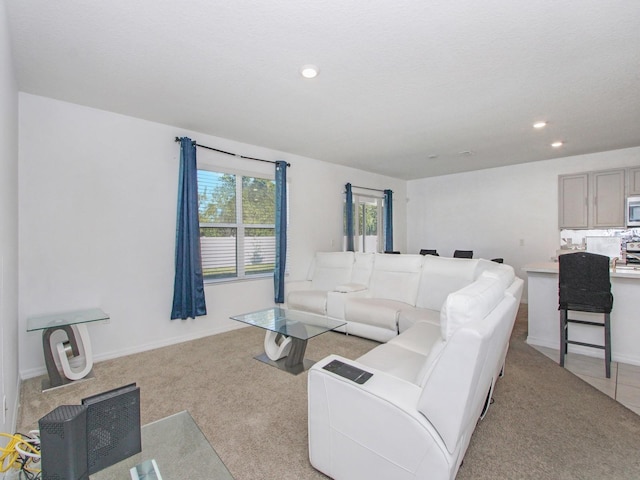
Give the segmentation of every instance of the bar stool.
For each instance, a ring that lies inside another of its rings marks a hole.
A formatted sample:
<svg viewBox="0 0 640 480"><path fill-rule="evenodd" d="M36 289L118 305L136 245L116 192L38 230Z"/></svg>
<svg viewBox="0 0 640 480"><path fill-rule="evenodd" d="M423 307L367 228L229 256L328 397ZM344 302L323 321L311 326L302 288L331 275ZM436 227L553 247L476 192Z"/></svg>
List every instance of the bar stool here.
<svg viewBox="0 0 640 480"><path fill-rule="evenodd" d="M568 349L568 344L572 344L594 348L604 349L606 377L610 379L611 349L611 337L610 314L613 305L609 269L609 257L586 252L571 253L559 256L559 300L560 322L560 366L564 367L564 362ZM592 326L604 327L604 345L594 344L577 341L569 340L568 323L573 323ZM604 322L573 319L568 316L568 311L577 311L604 314Z"/></svg>

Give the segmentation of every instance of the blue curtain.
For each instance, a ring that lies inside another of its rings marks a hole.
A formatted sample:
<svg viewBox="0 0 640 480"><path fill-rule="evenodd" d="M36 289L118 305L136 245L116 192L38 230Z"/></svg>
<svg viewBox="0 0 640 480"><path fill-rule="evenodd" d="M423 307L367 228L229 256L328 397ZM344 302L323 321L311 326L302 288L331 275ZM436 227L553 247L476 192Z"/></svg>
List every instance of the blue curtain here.
<svg viewBox="0 0 640 480"><path fill-rule="evenodd" d="M176 237L175 269L174 292L171 319L183 319L206 315L206 309L201 258L199 231L197 179L196 144L190 139L184 136L181 140L181 146Z"/></svg>
<svg viewBox="0 0 640 480"><path fill-rule="evenodd" d="M384 235L385 251L393 251L393 223L392 194L392 190L384 190Z"/></svg>
<svg viewBox="0 0 640 480"><path fill-rule="evenodd" d="M346 237L346 251L355 251L354 242L354 231L353 208L353 203L352 186L350 182L345 185L346 194L345 209Z"/></svg>
<svg viewBox="0 0 640 480"><path fill-rule="evenodd" d="M284 280L286 264L287 238L287 190L286 173L287 163L284 161L276 161L275 176L276 183L275 200L276 204L275 213L275 227L276 253L274 273L274 301L279 304L284 303Z"/></svg>

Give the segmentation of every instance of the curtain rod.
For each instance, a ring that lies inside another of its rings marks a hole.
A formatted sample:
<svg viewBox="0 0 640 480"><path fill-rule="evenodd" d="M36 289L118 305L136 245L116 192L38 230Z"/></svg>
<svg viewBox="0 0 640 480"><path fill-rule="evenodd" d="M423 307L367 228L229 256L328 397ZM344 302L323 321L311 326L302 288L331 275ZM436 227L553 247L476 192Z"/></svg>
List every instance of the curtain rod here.
<svg viewBox="0 0 640 480"><path fill-rule="evenodd" d="M275 164L277 163L274 161L255 158L236 154L218 149L211 147L199 144L196 142L194 142L197 147L203 148L221 153L245 159ZM175 137L175 142L180 142L183 137ZM286 165L288 167L292 166L287 161Z"/></svg>
<svg viewBox="0 0 640 480"><path fill-rule="evenodd" d="M368 187L364 187L352 185L352 188L356 188L361 189L374 191L381 192L385 193L385 190L381 189L370 188Z"/></svg>

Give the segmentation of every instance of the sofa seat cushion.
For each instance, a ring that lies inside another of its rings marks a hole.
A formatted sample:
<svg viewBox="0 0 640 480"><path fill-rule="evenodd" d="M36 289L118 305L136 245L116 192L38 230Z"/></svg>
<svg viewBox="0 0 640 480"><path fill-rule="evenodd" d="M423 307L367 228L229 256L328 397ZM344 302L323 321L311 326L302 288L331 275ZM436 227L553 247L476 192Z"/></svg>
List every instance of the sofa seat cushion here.
<svg viewBox="0 0 640 480"><path fill-rule="evenodd" d="M407 381L414 383L417 375L420 371L426 360L426 356L409 349L389 343L378 346L356 360L364 365L384 372Z"/></svg>
<svg viewBox="0 0 640 480"><path fill-rule="evenodd" d="M293 291L288 294L287 299L287 305L290 310L299 310L314 313L321 315L326 315L327 295L328 291L310 290L302 290L298 291Z"/></svg>
<svg viewBox="0 0 640 480"><path fill-rule="evenodd" d="M397 332L397 325L398 313L402 308L408 306L405 303L392 300L376 298L350 298L345 305L345 320L349 322L356 322L389 329Z"/></svg>
<svg viewBox="0 0 640 480"><path fill-rule="evenodd" d="M416 323L408 330L389 341L388 343L397 346L413 351L427 357L431 351L433 346L436 342L441 340L441 332L440 325L424 321Z"/></svg>
<svg viewBox="0 0 640 480"><path fill-rule="evenodd" d="M440 324L440 311L422 308L407 307L402 309L399 313L398 318L398 327L400 333L404 332L418 322L427 322L439 326Z"/></svg>

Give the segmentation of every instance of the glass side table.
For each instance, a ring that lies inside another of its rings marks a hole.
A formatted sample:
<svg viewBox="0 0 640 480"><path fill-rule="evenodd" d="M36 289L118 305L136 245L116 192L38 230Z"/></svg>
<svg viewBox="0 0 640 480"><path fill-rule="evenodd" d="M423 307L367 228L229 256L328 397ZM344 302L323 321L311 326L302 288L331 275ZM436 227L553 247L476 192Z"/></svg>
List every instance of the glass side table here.
<svg viewBox="0 0 640 480"><path fill-rule="evenodd" d="M232 476L187 410L178 413L141 427L142 448L141 452L90 476L90 480L131 480L130 469L144 462L155 460L163 480L205 479L220 480L233 480Z"/></svg>
<svg viewBox="0 0 640 480"><path fill-rule="evenodd" d="M49 378L42 381L42 390L44 391L59 387L84 378L90 377L93 365L92 350L86 325L90 323L108 323L110 317L99 308L74 311L38 316L27 317L27 332L42 330L42 338L45 362ZM62 331L66 334L67 340L57 341L55 349L62 369L62 374L56 364L52 347L52 334L58 331ZM71 365L70 360L84 355L85 363L79 369Z"/></svg>

